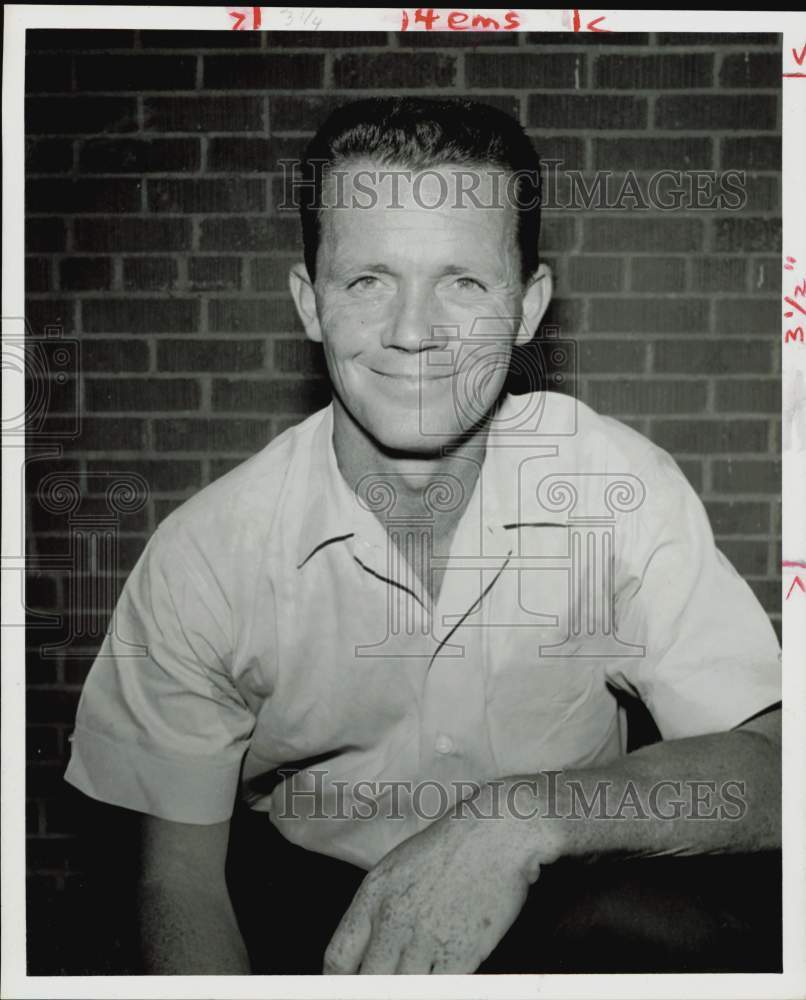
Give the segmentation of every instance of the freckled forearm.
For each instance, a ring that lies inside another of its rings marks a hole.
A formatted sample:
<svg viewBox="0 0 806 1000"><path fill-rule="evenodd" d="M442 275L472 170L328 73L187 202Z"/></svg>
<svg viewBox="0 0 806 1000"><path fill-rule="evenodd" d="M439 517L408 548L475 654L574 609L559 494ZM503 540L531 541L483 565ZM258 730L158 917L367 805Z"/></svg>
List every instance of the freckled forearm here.
<svg viewBox="0 0 806 1000"><path fill-rule="evenodd" d="M545 863L564 857L627 856L748 852L777 848L781 839L781 807L780 748L776 741L756 732L734 730L726 733L662 742L620 758L605 767L544 773L536 776L538 791L531 820L515 819L516 824L530 823L536 859ZM520 815L529 815L521 798Z"/></svg>

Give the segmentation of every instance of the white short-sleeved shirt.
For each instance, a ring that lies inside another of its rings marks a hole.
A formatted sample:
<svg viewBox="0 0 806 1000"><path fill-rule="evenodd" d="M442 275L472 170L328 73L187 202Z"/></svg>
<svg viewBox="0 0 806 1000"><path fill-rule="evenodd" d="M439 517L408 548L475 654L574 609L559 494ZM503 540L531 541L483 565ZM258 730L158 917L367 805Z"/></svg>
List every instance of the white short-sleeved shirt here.
<svg viewBox="0 0 806 1000"><path fill-rule="evenodd" d="M465 783L544 770L604 764L625 751L625 735L614 689L626 690L645 701L665 740L727 730L780 699L780 652L770 622L750 589L715 546L704 508L669 455L632 430L563 395L507 396L492 427L478 480L453 539L437 604L433 605L377 514L361 504L340 475L332 445L333 407L318 412L184 504L158 527L123 590L110 631L82 691L66 779L93 797L166 819L204 825L229 818L239 789L254 809L265 811L288 840L369 868L394 846L427 824L427 815ZM521 418L525 405L540 413L534 429ZM430 497L434 506L451 502L449 488ZM406 534L390 508L389 531ZM382 505L389 501L377 490L366 493Z"/></svg>

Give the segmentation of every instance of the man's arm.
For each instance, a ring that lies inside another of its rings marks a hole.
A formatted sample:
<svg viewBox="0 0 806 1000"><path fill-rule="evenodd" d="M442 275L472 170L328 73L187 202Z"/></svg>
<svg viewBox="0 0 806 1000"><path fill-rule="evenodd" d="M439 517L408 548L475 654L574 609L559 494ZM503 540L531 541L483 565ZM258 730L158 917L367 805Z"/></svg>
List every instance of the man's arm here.
<svg viewBox="0 0 806 1000"><path fill-rule="evenodd" d="M662 742L617 759L606 767L512 777L496 793L492 782L464 809L452 812L394 849L369 873L327 949L324 971L347 973L439 972L470 973L486 958L520 912L530 884L538 878L541 866L564 858L603 855L640 856L758 851L780 845L781 801L780 766L780 709L775 709L728 732ZM731 781L730 819L719 812L719 792ZM670 808L670 798L683 799L683 809ZM604 813L596 799L604 793ZM580 806L582 792L589 807Z"/></svg>
<svg viewBox="0 0 806 1000"><path fill-rule="evenodd" d="M144 815L142 823L142 859L138 890L138 911L142 949L146 971L151 974L250 974L249 961L231 903L225 879L225 867L230 825L229 821L208 825L183 824Z"/></svg>

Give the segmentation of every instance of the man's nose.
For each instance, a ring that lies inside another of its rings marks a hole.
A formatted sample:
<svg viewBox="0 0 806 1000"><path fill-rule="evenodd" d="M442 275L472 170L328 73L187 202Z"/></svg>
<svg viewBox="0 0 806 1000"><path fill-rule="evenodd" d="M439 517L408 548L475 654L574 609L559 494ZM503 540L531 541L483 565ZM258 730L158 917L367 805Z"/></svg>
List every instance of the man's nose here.
<svg viewBox="0 0 806 1000"><path fill-rule="evenodd" d="M438 311L431 295L419 288L400 292L395 305L394 312L385 328L382 346L412 352L418 352L436 346L435 342L441 339Z"/></svg>

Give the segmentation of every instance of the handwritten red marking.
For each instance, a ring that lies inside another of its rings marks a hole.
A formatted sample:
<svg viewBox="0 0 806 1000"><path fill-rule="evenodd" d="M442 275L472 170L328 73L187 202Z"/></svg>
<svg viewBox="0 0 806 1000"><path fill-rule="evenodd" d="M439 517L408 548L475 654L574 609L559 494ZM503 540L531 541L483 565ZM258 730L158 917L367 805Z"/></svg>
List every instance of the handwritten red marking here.
<svg viewBox="0 0 806 1000"><path fill-rule="evenodd" d="M244 25L248 16L245 8L227 10L229 15L235 20L231 30L244 30ZM261 7L251 7L251 28L255 30L259 29L261 25Z"/></svg>
<svg viewBox="0 0 806 1000"><path fill-rule="evenodd" d="M791 72L787 73L783 73L781 77L788 78L806 78L806 72Z"/></svg>
<svg viewBox="0 0 806 1000"><path fill-rule="evenodd" d="M783 567L795 567L802 568L806 569L806 562L796 561L782 560L781 565Z"/></svg>
<svg viewBox="0 0 806 1000"><path fill-rule="evenodd" d="M422 31L443 30L442 23L446 22L448 31L479 31L511 31L520 27L520 14L511 10L504 14L503 22L499 19L460 10L453 10L443 14L432 8L416 8L411 18L407 10L401 9L401 31L409 30L409 24L422 25Z"/></svg>
<svg viewBox="0 0 806 1000"><path fill-rule="evenodd" d="M797 261L797 259L790 256L786 256L786 262L783 268L790 271L794 269L793 266Z"/></svg>
<svg viewBox="0 0 806 1000"><path fill-rule="evenodd" d="M796 302L790 296L785 296L784 300L787 304L792 306L800 312L806 315L806 310L800 304ZM793 314L792 312L788 312L783 314L786 318L790 318Z"/></svg>
<svg viewBox="0 0 806 1000"><path fill-rule="evenodd" d="M607 18L604 16L600 16L588 22L585 26L585 30L593 32L610 32L611 29L596 27ZM582 30L582 13L580 9L573 9L573 31L578 32Z"/></svg>
<svg viewBox="0 0 806 1000"><path fill-rule="evenodd" d="M798 586L802 592L806 593L806 587L800 577L796 576L794 580L787 593L785 600L789 600L790 597L796 585Z"/></svg>
<svg viewBox="0 0 806 1000"><path fill-rule="evenodd" d="M806 59L806 43L801 49L799 53L793 48L791 51L794 59L798 66L803 66L804 62Z"/></svg>
<svg viewBox="0 0 806 1000"><path fill-rule="evenodd" d="M804 330L802 326L788 329L785 334L783 343L796 342L804 343Z"/></svg>

